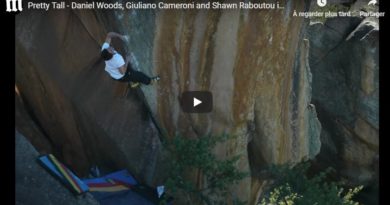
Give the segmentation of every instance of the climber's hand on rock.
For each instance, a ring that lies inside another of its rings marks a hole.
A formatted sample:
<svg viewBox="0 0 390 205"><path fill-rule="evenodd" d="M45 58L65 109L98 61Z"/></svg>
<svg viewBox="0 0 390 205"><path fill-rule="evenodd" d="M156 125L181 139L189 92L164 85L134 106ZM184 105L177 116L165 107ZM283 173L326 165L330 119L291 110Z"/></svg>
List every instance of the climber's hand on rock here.
<svg viewBox="0 0 390 205"><path fill-rule="evenodd" d="M129 40L129 36L127 35L122 35L121 38L123 41L128 42Z"/></svg>

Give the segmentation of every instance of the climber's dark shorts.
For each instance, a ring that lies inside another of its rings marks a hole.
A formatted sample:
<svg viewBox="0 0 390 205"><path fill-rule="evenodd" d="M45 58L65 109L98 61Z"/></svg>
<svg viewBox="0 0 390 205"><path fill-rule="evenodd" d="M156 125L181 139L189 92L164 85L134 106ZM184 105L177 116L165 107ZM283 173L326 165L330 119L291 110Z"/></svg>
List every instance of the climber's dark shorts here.
<svg viewBox="0 0 390 205"><path fill-rule="evenodd" d="M133 69L132 68L130 64L128 64L127 69L125 74L122 78L118 79L115 79L121 82L130 82L128 81L135 82L139 82L143 84L148 85L151 83L151 78L144 74L144 73L137 71Z"/></svg>

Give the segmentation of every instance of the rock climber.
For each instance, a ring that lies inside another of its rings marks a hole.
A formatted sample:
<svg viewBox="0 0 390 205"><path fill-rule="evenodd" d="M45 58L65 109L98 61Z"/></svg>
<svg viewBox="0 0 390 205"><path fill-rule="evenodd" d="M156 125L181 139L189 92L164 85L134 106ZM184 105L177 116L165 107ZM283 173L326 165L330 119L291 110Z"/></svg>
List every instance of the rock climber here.
<svg viewBox="0 0 390 205"><path fill-rule="evenodd" d="M127 56L125 61L123 58L111 45L111 39L114 37L120 38L123 41L128 41L129 36L119 34L114 32L109 32L102 46L101 51L101 56L105 62L105 69L111 77L115 80L122 82L130 83L130 87L135 87L139 86L139 82L146 85L149 85L160 80L160 76L150 77L143 73L132 69L130 62L130 56Z"/></svg>

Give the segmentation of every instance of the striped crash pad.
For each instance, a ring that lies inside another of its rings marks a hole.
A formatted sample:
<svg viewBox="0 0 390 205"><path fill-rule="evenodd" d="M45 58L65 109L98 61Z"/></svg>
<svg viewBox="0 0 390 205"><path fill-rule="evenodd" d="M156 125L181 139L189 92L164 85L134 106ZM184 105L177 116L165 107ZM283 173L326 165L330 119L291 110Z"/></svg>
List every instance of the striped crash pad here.
<svg viewBox="0 0 390 205"><path fill-rule="evenodd" d="M130 189L133 186L137 184L137 182L131 175L127 170L121 170L104 176L99 178L87 179L83 179L83 182L88 186L90 191L93 192L114 192L126 190Z"/></svg>
<svg viewBox="0 0 390 205"><path fill-rule="evenodd" d="M73 192L77 194L81 194L89 191L101 205L155 205L159 204L161 199L158 189L139 184L131 174L126 170L117 171L101 177L96 178L80 179L69 169L63 164L52 154L49 154L38 157L38 162L52 175L63 183Z"/></svg>
<svg viewBox="0 0 390 205"><path fill-rule="evenodd" d="M126 170L121 170L98 178L88 179L83 179L83 181L89 188L91 194L98 200L101 205L154 205L159 204L159 199L157 195L156 189L139 184L131 174Z"/></svg>
<svg viewBox="0 0 390 205"><path fill-rule="evenodd" d="M45 169L49 171L49 173L53 175L64 184L73 192L77 194L81 194L88 191L89 190L88 186L63 164L60 162L58 160L54 155L50 154L47 155L39 156L38 161Z"/></svg>

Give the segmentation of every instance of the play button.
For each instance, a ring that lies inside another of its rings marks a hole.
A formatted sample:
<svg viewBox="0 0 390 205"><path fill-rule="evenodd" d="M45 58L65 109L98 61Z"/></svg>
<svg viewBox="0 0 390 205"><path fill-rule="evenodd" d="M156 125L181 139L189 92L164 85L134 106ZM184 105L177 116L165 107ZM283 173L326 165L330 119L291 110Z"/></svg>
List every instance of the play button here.
<svg viewBox="0 0 390 205"><path fill-rule="evenodd" d="M193 107L195 107L203 102L194 97L193 100Z"/></svg>
<svg viewBox="0 0 390 205"><path fill-rule="evenodd" d="M205 91L186 91L188 92L183 92L181 97L180 100L181 106L183 111L189 113L207 113L212 111L212 105L213 107L212 100L212 96L211 92Z"/></svg>

